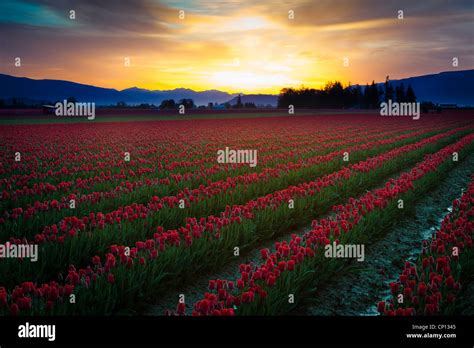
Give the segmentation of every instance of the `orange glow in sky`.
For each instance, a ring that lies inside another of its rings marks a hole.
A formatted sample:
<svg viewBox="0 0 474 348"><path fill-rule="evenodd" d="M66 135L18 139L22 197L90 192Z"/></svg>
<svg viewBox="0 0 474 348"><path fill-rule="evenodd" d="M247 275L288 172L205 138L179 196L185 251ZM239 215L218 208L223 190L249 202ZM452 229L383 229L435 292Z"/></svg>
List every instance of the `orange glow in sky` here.
<svg viewBox="0 0 474 348"><path fill-rule="evenodd" d="M76 19L70 20L68 5L39 2L35 6L24 1L0 3L0 25L4 34L5 48L0 51L1 72L17 76L66 80L110 88L123 89L135 86L154 90L159 89L190 88L197 90L216 89L229 92L260 93L278 93L283 87L319 87L328 81L338 80L344 83L369 83L373 80L382 82L388 74L393 79L452 70L451 60L453 56L459 57L461 70L472 68L473 51L460 33L472 30L472 11L464 11L462 7L437 5L424 9L422 4L403 0L396 6L373 0L349 1L311 1L297 0L289 2L234 0L209 1L138 1L104 4L84 2L75 4ZM14 57L22 57L22 67L14 67ZM406 15L401 21L398 17L400 7Z"/></svg>

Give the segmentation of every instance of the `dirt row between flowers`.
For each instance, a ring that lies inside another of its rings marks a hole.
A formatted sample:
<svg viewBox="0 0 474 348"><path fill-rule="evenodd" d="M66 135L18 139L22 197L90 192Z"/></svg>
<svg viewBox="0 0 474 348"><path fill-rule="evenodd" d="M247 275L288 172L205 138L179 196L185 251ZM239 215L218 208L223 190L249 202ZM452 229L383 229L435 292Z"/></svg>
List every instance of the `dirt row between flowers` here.
<svg viewBox="0 0 474 348"><path fill-rule="evenodd" d="M238 279L240 275L239 264L261 264L261 257L260 250L266 248L272 249L276 241L289 240L292 234L302 236L312 229L310 225L302 228L278 235L236 258L218 272L201 276L194 281L165 296L161 300L145 310L145 315L163 315L166 311L175 309L178 302L178 296L184 293L186 300L186 306L189 312L195 302L202 299L202 295L207 291L210 279ZM340 301L344 301L349 295L356 304L361 295L369 292L352 293L352 283L348 280L346 291L342 291L336 286L332 287L328 285L327 300L321 299L321 303L326 303L323 309L319 304L313 305L311 299L305 300L303 305L292 313L299 315L329 315L334 314L331 310ZM444 191L449 188L448 183L459 182L451 191L451 197L455 198L460 195L463 184L469 180L469 176L466 172L473 169L474 161L474 154L467 159L464 159L459 166L453 169L451 177L443 183ZM393 259L398 261L406 259L402 257L404 248L403 241L409 240L409 236L398 241L393 239L393 234L389 234L386 238L389 242L381 247L386 248L388 244L391 250L395 245L396 251L392 250ZM379 188L381 184L391 177L396 177L415 164L406 166L398 172L381 177L372 186L363 188L368 190ZM335 279L335 283L345 280L346 275L351 275L355 272L354 265L350 265ZM376 255L368 254L366 247L366 257L363 263L354 262L359 269L366 266L368 260L379 261ZM367 303L372 306L376 313L375 302L379 297L375 294L367 299ZM362 285L368 289L374 284L369 284L366 280L370 280L372 275L368 274ZM434 206L431 210L427 207L423 207L423 211L429 210L435 215L440 207ZM384 283L380 282L379 288L385 292L388 286ZM328 213L313 217L319 219L332 215ZM420 246L417 239L411 245L411 249ZM452 203L449 198L444 202L447 207ZM400 269L393 266L395 276ZM377 242L373 248L369 248L369 253L378 246ZM318 289L317 300L322 296ZM356 314L367 314L361 310ZM466 179L459 178L465 173ZM442 199L443 191L438 199ZM426 204L422 200L420 206ZM313 314L309 309L314 310ZM439 188L435 192L443 189ZM436 221L435 226L440 221ZM309 305L308 310L305 305ZM382 255L382 259L386 256Z"/></svg>
<svg viewBox="0 0 474 348"><path fill-rule="evenodd" d="M405 260L415 261L421 251L421 243L423 239L428 239L451 209L453 200L461 196L462 189L466 188L470 181L470 176L474 171L474 154L472 154L451 170L447 178L434 190L420 200L411 216L407 216L398 222L383 238L366 248L365 253L365 262L355 262L335 279L322 288L310 299L293 314L302 315L378 315L377 306L377 300L391 297L389 283L396 280L404 265ZM474 297L474 286L470 288L464 295Z"/></svg>

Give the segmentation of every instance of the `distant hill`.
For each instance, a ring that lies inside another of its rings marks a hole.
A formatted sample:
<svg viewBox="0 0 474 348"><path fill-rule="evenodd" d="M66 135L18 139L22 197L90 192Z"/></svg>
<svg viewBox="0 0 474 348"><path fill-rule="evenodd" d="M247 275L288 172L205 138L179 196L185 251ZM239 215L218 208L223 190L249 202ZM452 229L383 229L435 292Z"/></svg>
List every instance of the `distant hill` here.
<svg viewBox="0 0 474 348"><path fill-rule="evenodd" d="M228 102L233 105L237 103L237 94L232 94L216 90L210 90L198 92L190 89L180 88L169 90L150 90L134 87L120 91L115 89L105 88L59 80L39 80L0 74L0 99L9 100L16 98L28 104L39 102L52 102L65 99L69 97L74 97L79 101L94 102L99 105L110 105L125 102L129 104L138 104L145 103L159 105L166 99L173 99L177 101L184 98L192 98L197 105L206 105L210 102L221 104ZM398 80L391 80L391 83L395 86L403 82L406 88L410 83L416 94L418 101L431 101L435 103L453 103L462 106L474 106L474 70L467 70L463 71L453 71L407 78ZM242 94L242 103L251 102L256 104L256 106L267 105L277 106L278 95L252 94L246 95Z"/></svg>
<svg viewBox="0 0 474 348"><path fill-rule="evenodd" d="M431 101L435 103L443 103L456 104L459 106L474 106L474 70L465 70L463 71L451 71L402 79L398 80L389 80L394 87L402 83L404 84L405 88L410 84L414 90L418 101ZM378 84L383 86L383 83Z"/></svg>
<svg viewBox="0 0 474 348"><path fill-rule="evenodd" d="M206 105L210 102L222 103L232 98L237 95L215 90L211 90L199 92L188 89L180 88L172 90L152 90L142 89L134 87L120 91L115 89L105 88L59 80L38 80L22 77L16 77L4 74L0 74L0 99L7 99L16 98L25 102L30 103L34 101L50 101L52 102L65 99L69 97L74 97L79 101L85 101L94 102L99 105L110 105L122 101L128 104L137 104L146 103L158 105L165 99L173 99L177 101L184 98L192 98L197 105Z"/></svg>
<svg viewBox="0 0 474 348"><path fill-rule="evenodd" d="M260 94L249 94L247 95L242 95L241 98L241 102L244 103L254 103L257 107L260 106L265 106L270 105L274 107L276 107L278 102L278 95ZM236 105L237 104L238 96L226 101L232 105Z"/></svg>
<svg viewBox="0 0 474 348"><path fill-rule="evenodd" d="M142 103L153 103L156 105L160 104L162 100L169 99L173 99L177 101L184 98L189 99L193 99L196 105L206 105L210 102L216 103L221 103L231 97L235 96L237 94L229 94L229 93L216 90L210 90L198 92L191 89L179 88L172 90L149 90L136 88L135 87L120 91L121 96L126 99L127 103L133 103L137 104Z"/></svg>

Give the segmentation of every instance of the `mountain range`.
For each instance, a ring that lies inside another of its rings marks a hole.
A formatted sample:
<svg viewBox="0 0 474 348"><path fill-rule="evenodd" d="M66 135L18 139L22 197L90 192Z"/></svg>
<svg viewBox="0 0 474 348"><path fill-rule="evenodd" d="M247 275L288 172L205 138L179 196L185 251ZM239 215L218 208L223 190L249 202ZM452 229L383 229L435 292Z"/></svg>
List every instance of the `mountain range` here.
<svg viewBox="0 0 474 348"><path fill-rule="evenodd" d="M120 102L124 102L128 104L140 104L145 103L159 105L164 99L173 99L177 101L181 99L188 98L193 99L196 105L206 105L210 102L223 103L237 96L237 94L231 94L217 90L195 91L191 89L181 88L170 90L150 90L134 87L126 89L120 91L115 89L99 87L67 81L46 79L42 80L37 80L24 77L17 77L9 75L0 74L0 99L7 99L14 98L28 103L39 102L52 102L65 99L72 97L79 101L87 101L94 102L98 105L111 105Z"/></svg>
<svg viewBox="0 0 474 348"><path fill-rule="evenodd" d="M456 104L459 106L474 106L474 70L465 70L461 71L451 71L413 77L396 80L389 80L394 87L403 83L406 89L410 83L415 93L418 101L429 101L442 104ZM383 83L378 84L383 86Z"/></svg>
<svg viewBox="0 0 474 348"><path fill-rule="evenodd" d="M14 98L28 104L53 102L73 97L79 101L89 101L94 102L98 105L111 105L123 102L130 104L140 104L145 103L159 105L164 99L173 99L177 101L184 98L193 99L196 105L206 105L210 102L221 104L227 102L236 105L238 94L232 94L217 90L195 91L191 89L181 88L170 90L149 90L135 87L121 90L99 87L62 80L38 80L22 77L0 74L0 99L6 100ZM416 94L418 101L431 101L435 103L452 103L465 106L474 106L474 70L466 70L462 71L452 71L395 80L390 81L395 86L402 83L407 87L410 83ZM252 102L258 106L277 105L278 96L269 94L242 94L242 103Z"/></svg>

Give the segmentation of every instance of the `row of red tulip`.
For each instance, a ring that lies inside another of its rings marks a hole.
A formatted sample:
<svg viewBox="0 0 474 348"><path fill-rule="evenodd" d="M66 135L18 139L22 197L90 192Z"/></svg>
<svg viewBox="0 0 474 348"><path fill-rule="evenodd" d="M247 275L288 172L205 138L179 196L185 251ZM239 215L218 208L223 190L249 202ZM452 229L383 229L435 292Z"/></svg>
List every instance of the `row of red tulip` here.
<svg viewBox="0 0 474 348"><path fill-rule="evenodd" d="M69 208L70 200L74 199L77 206L86 203L94 204L104 199L112 199L126 193L130 193L142 187L167 186L175 182L196 181L211 177L216 174L224 171L231 175L226 166L216 164L210 167L203 167L199 170L180 174L171 174L167 177L150 179L145 176L144 180L128 181L123 181L117 186L112 187L109 191L104 191L78 194L72 193L65 195L58 199L47 200L42 202L37 201L27 206L18 206L4 213L4 217L0 219L0 223L9 219L15 220L22 216L26 219L33 218L35 214L42 212L57 211ZM267 163L277 165L279 161L294 158L300 158L300 162L304 160L302 157L305 153L322 151L328 149L345 146L359 142L363 139L367 141L392 135L402 129L398 128L393 131L380 132L379 129L366 134L359 129L354 129L354 136L349 135L345 141L335 141L336 137L325 137L321 145L320 139L312 139L317 144L311 144L311 147L295 151L293 146L304 147L302 143L296 143L288 150L274 154L259 155L259 169L266 168ZM98 183L109 182L119 178L126 180L127 176L123 173L113 175L109 172L102 172L100 177L93 177L86 179L76 179L75 184L76 188L92 187ZM37 193L47 190L54 192L64 189L69 190L74 182L63 182L57 185L43 184L37 184L38 189ZM154 173L156 169L150 168L143 168L141 174ZM199 159L192 164L197 169L203 160ZM4 191L4 199L11 197L9 192ZM23 193L36 189L22 188ZM16 189L16 196L21 195ZM245 166L242 163L239 167Z"/></svg>
<svg viewBox="0 0 474 348"><path fill-rule="evenodd" d="M328 162L339 157L346 151L352 153L390 144L395 144L400 141L424 134L429 134L429 129L413 133L403 134L393 138L377 140L360 144L361 139L353 146L324 155L320 155L300 160L295 163L290 162L281 164L274 168L267 168L258 173L251 173L229 177L225 180L220 180L193 190L186 189L182 190L176 195L161 197L153 196L147 204L139 204L135 203L117 209L105 214L101 212L92 212L85 217L67 216L58 224L54 224L44 227L42 232L35 235L35 242L40 243L46 241L62 241L66 238L74 236L78 233L96 228L102 229L107 225L119 224L123 221L147 220L153 213L166 207L175 208L182 200L186 207L218 195L233 191L239 185L260 184L285 175L294 171L312 167L319 164ZM23 242L19 237L10 238L10 242L17 244ZM468 129L464 127L444 133L447 137L459 130Z"/></svg>
<svg viewBox="0 0 474 348"><path fill-rule="evenodd" d="M41 254L48 255L43 260L41 265L29 264L21 267L21 272L16 272L15 278L4 279L0 282L4 285L12 286L23 279L28 279L33 275L38 273L38 266L42 269L47 269L47 274L44 270L42 280L51 279L52 276L64 270L57 261L58 258L64 262L78 266L85 264L93 254L95 248L99 254L105 253L109 249L108 246L115 243L132 243L143 238L151 238L155 230L151 226L150 220L147 217L144 222L139 219L138 224L122 221L118 224L121 234L116 234L114 230L109 227L104 231L100 231L100 233L84 234L79 239L70 237L79 236L74 228L71 235L66 236L63 234L55 240L63 243L67 241L66 245L58 245L55 243L45 243L40 246L40 250ZM179 220L175 217L176 221L184 221L189 214L186 210L178 209L171 210L167 209L164 214L162 211L157 217L163 216L169 220L171 214L178 216ZM393 149L405 143L409 144L414 140L410 139L401 143L396 143L386 147L377 148L377 151L372 151L373 154L379 153L383 150ZM15 267L16 259L13 259L2 267L2 269L8 269ZM49 234L55 236L61 233L59 230L53 228ZM225 208L227 203L216 207L215 211L220 211ZM226 195L226 201L231 202L233 201L232 195ZM86 253L78 253L77 249L83 249L89 251ZM99 220L103 220L103 215L98 215ZM245 189L249 189L250 185L243 185ZM176 230L169 230L174 234ZM209 207L209 202L207 202L206 207ZM452 134L453 130L446 134ZM433 142L439 138L433 138ZM185 241L183 238L182 242L184 245ZM200 210L205 213L207 210ZM17 239L15 243L20 242ZM265 192L270 190L265 189ZM364 158L365 156L358 156Z"/></svg>
<svg viewBox="0 0 474 348"><path fill-rule="evenodd" d="M289 243L285 241L275 243L275 251L271 252L267 249L261 249L261 255L264 262L257 266L253 264L241 264L240 269L240 278L234 281L224 280L210 280L209 285L210 292L205 294L203 299L194 304L192 315L223 315L240 313L245 305L258 302L260 306L265 301L271 291L286 289L290 286L285 280L289 273L295 272L300 274L308 271L309 260L321 254L321 249L334 241L337 243L351 234L352 230L362 221L367 221L372 213L383 210L396 198L405 193L414 189L414 183L428 173L433 172L455 152L459 152L465 147L472 144L474 138L474 134L470 134L454 144L446 147L432 156L427 156L425 160L417 165L410 171L402 174L398 179L390 179L383 188L372 191L358 199L350 199L347 204L334 207L335 215L328 218L313 221L313 229L302 237L293 235ZM185 314L185 306L178 304L177 314ZM435 248L444 246L447 240L442 240ZM432 275L437 279L433 282L438 283L438 275ZM461 235L465 236L465 229ZM442 270L438 264L438 271ZM463 217L462 224L466 223Z"/></svg>
<svg viewBox="0 0 474 348"><path fill-rule="evenodd" d="M32 157L32 163L40 163L49 167L48 173L40 173L37 168L28 166L20 171L29 173L23 176L15 174L0 179L0 186L6 186L11 188L2 192L3 198L13 202L23 196L41 195L58 192L71 193L77 193L87 188L92 189L97 180L100 184L112 180L134 180L135 177L140 176L140 172L161 169L171 170L182 167L195 166L197 159L201 159L201 164L212 163L215 159L215 149L221 145L216 144L203 147L199 144L190 149L188 144L182 145L173 143L173 147L181 147L186 150L171 152L167 149L167 155L160 155L156 149L152 151L145 149L141 149L142 144L132 158L131 162L126 165L121 157L119 161L119 167L111 171L110 168L115 168L115 163L111 162L95 164L82 163L75 156L62 158L57 160L60 166L55 173L54 177L62 178L73 173L76 179L68 181L61 180L57 185L50 182L37 182L37 179L46 178L52 173L52 163L42 159L41 154L45 153L46 160L52 157L56 158L58 149L52 149L50 144L46 147L34 148L36 157ZM304 142L299 145L298 141L289 141L295 139L294 135L284 139L278 138L278 142L283 145L274 146L272 137L262 135L261 139L254 142L252 138L235 148L241 148L250 142L254 148L264 148L270 153L279 151L282 147L304 146ZM124 149L110 150L108 142L103 145L107 151L95 144L93 148L89 143L85 156L95 157L100 156L110 157L112 153L123 155ZM4 158L6 164L0 166L0 175L9 174L7 164L12 163L12 167L26 166L29 162L24 153L21 162L12 162L12 158ZM324 141L326 133L335 133L332 129L328 132L320 131L321 135L315 137L313 125L312 127L313 135L306 130L304 137L309 142L317 140ZM336 138L341 140L346 139L346 134L350 137L351 132L350 128L346 130L339 128L340 132ZM457 122L453 121L436 122L432 125L443 125L448 127ZM88 177L77 176L80 167L92 175ZM68 169L68 163L74 165L80 163L74 169ZM158 164L149 168L143 168L144 164L148 165L158 163ZM12 150L17 147L22 148L21 143L14 146L11 144ZM398 126L399 129L410 129L406 124L402 127ZM142 157L151 154L158 156L150 158ZM366 122L361 122L361 126L368 128ZM30 187L26 186L31 179L33 183ZM11 155L9 150L2 156ZM207 136L209 131L207 130L202 133ZM135 149L135 145L131 145L129 149ZM190 159L184 162L182 157ZM8 140L9 133L4 134ZM125 169L132 170L127 173ZM67 148L66 144L60 144ZM81 150L75 148L76 152Z"/></svg>
<svg viewBox="0 0 474 348"><path fill-rule="evenodd" d="M460 199L453 200L452 210L443 220L439 229L432 236L431 240L423 240L421 255L415 262L406 261L404 269L397 281L389 283L392 296L388 301L379 301L377 310L383 315L420 315L453 314L456 297L461 288L460 278L463 265L464 256L472 253L474 226L474 175L472 181Z"/></svg>
<svg viewBox="0 0 474 348"><path fill-rule="evenodd" d="M102 172L104 169L114 167L117 162L123 167L123 152L133 148L132 160L138 157L138 164L157 164L160 169L170 170L193 166L196 159L200 158L207 162L214 162L215 146L202 146L199 140L207 139L210 131L208 127L197 127L195 135L200 133L192 147L188 142L175 141L180 139L174 126L170 129L166 128L164 133L150 133L150 128L147 127L145 137L152 138L149 142L143 141L141 137L135 139L128 137L129 146L117 147L116 142L112 143L104 138L94 139L94 143L87 142L83 149L62 139L49 142L43 139L49 137L51 129L43 129L47 134L40 132L43 141L34 148L29 141L23 146L16 136L12 136L9 129L5 129L5 141L11 140L16 145L11 147L13 152L6 151L3 155L2 163L5 159L5 164L0 167L0 174L10 174L9 176L0 180L0 186L13 186L22 187L27 185L30 180L45 179L49 177L62 177L82 172ZM255 137L254 133L244 138L240 138L237 144L234 140L231 144L241 149L250 144L255 147L273 150L272 145L275 139L275 135L270 133ZM310 142L314 141L314 128L311 133L306 129L292 126L294 133L288 137L278 139L279 146L288 147L297 142L304 146L303 140ZM21 161L12 163L11 155L19 151L22 155ZM167 149L166 154L161 153L160 148L148 144L162 144L162 148ZM46 172L40 171L37 165L47 163ZM61 147L56 149L52 152L50 146L55 143L59 143ZM22 128L26 134L21 134L24 138L32 136L28 134L28 128ZM316 130L316 134L324 136L325 132ZM166 148L167 143L172 144L172 149ZM114 134L121 131L113 127ZM20 171L28 174L18 174L12 173ZM29 156L33 148L35 156ZM66 128L69 132L69 126L65 125L60 128ZM133 167L133 163L129 163L127 167ZM74 145L74 149L70 149L69 145ZM110 157L118 157L111 161ZM168 131L172 135L167 137ZM346 131L351 132L350 127ZM87 134L91 135L90 129ZM139 129L142 134L143 129Z"/></svg>
<svg viewBox="0 0 474 348"><path fill-rule="evenodd" d="M229 167L216 164L212 166L202 166L203 160L198 158L194 161L195 171L183 173L171 173L167 176L151 179L147 178L154 175L154 168L142 168L141 173L146 174L141 181L141 175L135 181L122 170L117 174L111 174L110 170L101 172L99 176L84 179L78 178L74 181L62 182L57 185L53 185L49 183L36 183L33 188L24 187L13 192L3 191L3 198L11 202L16 202L20 196L32 197L33 191L39 194L45 194L45 190L51 192L55 197L58 191L64 191L63 195L41 202L37 200L32 203L31 199L23 200L23 204L17 204L17 207L5 212L0 219L0 227L4 226L2 222L21 217L30 218L40 212L44 213L53 212L54 216L62 208L62 215L70 215L69 206L70 200L74 198L76 206L81 207L83 203L89 203L96 204L104 198L110 200L124 193L131 193L144 186L153 189L157 184L161 187L173 185L180 188L187 182L196 182L196 185L205 183L214 175L221 173L218 177L225 173L229 176L233 174ZM305 145L296 141L288 152L281 152L282 148L276 149L272 145L268 156L265 152L259 155L259 169L264 168L267 162L275 162L292 158L301 158L305 153L321 151L332 148L339 143L341 146L351 143L347 139L336 141L340 136L339 134L334 137L324 136L320 139L313 138L309 148L300 149ZM352 143L363 139L363 135L366 135L368 140L375 136L392 135L393 131L374 131L366 133L356 129L359 133ZM77 189L92 188L101 183L101 191L97 192ZM243 172L241 164L231 165L232 170L239 168L239 172ZM129 180L120 182L116 187L111 186L118 179ZM104 190L104 184L111 187L109 191ZM324 144L314 147L322 139ZM398 127L397 129L406 131L406 127L402 128ZM299 150L294 149L295 145ZM23 224L23 228L28 226Z"/></svg>
<svg viewBox="0 0 474 348"><path fill-rule="evenodd" d="M447 134L443 134L422 141L416 144L412 144L401 147L379 156L371 158L361 163L331 174L310 183L302 184L296 187L292 187L269 196L250 202L243 206L237 206L227 209L220 218L212 217L198 221L193 218L188 220L189 225L178 230L164 232L160 229L152 239L136 243L136 247L130 249L130 253L128 255L124 246L111 246L111 252L105 256L105 263L96 255L92 260L92 265L78 271L73 268L69 270L67 281L69 285L77 285L83 283L87 286L98 277L106 275L109 282L114 282L114 277L112 271L116 266L125 264L132 267L135 261L144 266L158 257L158 253L164 252L165 246L172 247L180 245L182 239L184 245L190 246L196 238L207 238L207 234L215 238L220 238L220 229L230 224L239 223L244 219L251 219L255 211L274 207L286 203L288 198L293 198L300 195L304 196L313 195L324 187L329 186L342 179L348 179L354 172L367 172L385 163L395 157L420 148L424 145L440 139ZM34 297L43 297L42 293L33 292ZM13 290L18 292L23 285Z"/></svg>
<svg viewBox="0 0 474 348"><path fill-rule="evenodd" d="M93 255L95 249L97 253L101 254L105 253L109 245L116 243L125 243L129 244L144 238L151 238L155 228L158 224L150 224L153 220L165 219L169 220L172 215L177 227L184 223L186 217L190 214L188 209L172 209L168 208L156 214L153 218L139 219L133 223L127 220L108 225L104 223L105 231L95 231L101 233L77 233L76 229L71 229L70 234L64 235L59 229L52 227L50 235L54 236L61 234L56 240L62 243L67 241L66 245L54 243L45 243L40 246L40 254L43 255L41 264L28 264L20 267L17 259L9 259L0 268L6 270L21 268L21 270L15 272L15 276L9 278L1 277L0 284L11 287L23 279L27 279L36 274L42 274L41 278L36 279L40 281L51 279L64 270L64 266L57 262L58 259L65 263L70 263L81 266L87 263ZM233 195L226 194L224 203L221 198L213 200L215 208L211 211L219 212L234 200ZM194 216L201 216L210 210L209 200L202 205L197 205L198 209L192 208ZM263 190L253 191L246 195L246 200L257 196L261 192L271 192L273 185L259 185ZM287 178L282 178L279 186L285 188L288 184ZM336 163L338 166L332 165L325 170L326 173L342 165ZM377 148L376 152L372 149L372 154L379 153L385 148ZM245 191L253 185L241 184ZM351 159L364 158L367 154L362 154ZM17 244L22 242L19 238L11 241ZM393 148L402 144L394 144L384 149ZM98 214L98 218L103 221L103 215ZM117 229L113 230L116 225L121 233L116 233ZM87 253L77 251L81 249L87 250ZM409 143L414 140L410 139L403 143ZM294 175L295 171L291 171L290 175ZM69 238L79 236L82 238ZM312 173L318 174L312 169Z"/></svg>

